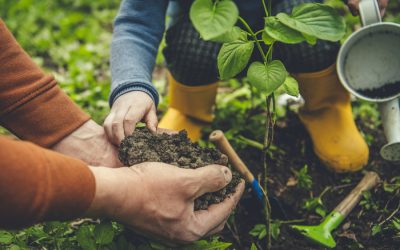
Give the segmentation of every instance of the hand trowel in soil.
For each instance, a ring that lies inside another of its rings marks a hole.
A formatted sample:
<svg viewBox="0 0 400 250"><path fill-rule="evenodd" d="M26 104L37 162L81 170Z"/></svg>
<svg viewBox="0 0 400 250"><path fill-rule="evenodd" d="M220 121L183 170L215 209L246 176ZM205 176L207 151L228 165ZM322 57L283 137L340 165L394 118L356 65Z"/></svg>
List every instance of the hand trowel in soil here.
<svg viewBox="0 0 400 250"><path fill-rule="evenodd" d="M331 233L334 230L338 227L352 210L359 202L362 196L362 193L371 189L379 183L380 179L378 175L374 172L367 172L363 178L358 184L344 200L325 218L321 224L312 226L304 225L294 225L290 227L305 237L316 243L329 248L333 248L337 245Z"/></svg>
<svg viewBox="0 0 400 250"><path fill-rule="evenodd" d="M229 142L221 130L215 130L210 134L209 139L221 152L227 156L229 161L236 171L238 171L244 178L247 182L251 184L253 191L257 198L261 203L263 207L266 205L265 195L265 191L261 186L258 181L238 155ZM279 212L279 215L277 217L285 218L287 217L282 205L277 198L272 196L268 196L271 206L271 210L274 211Z"/></svg>

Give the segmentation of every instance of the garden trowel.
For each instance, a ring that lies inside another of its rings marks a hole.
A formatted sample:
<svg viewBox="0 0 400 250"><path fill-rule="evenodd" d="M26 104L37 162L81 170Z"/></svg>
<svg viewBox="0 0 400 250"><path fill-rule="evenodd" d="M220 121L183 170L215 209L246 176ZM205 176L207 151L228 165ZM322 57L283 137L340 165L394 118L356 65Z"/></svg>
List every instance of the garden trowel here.
<svg viewBox="0 0 400 250"><path fill-rule="evenodd" d="M238 155L229 142L221 130L215 130L210 134L209 139L221 152L227 156L229 161L234 168L236 170L243 176L246 181L251 184L253 191L257 198L261 203L264 208L266 204L266 194L264 190L258 181ZM268 195L268 199L271 206L271 210L275 212L280 212L278 217L283 218L283 219L287 217L282 205L276 197ZM272 215L277 215L276 213Z"/></svg>
<svg viewBox="0 0 400 250"><path fill-rule="evenodd" d="M321 224L313 226L301 225L294 225L290 227L295 230L305 237L309 239L318 244L322 245L326 247L333 248L337 245L331 233L335 229L339 226L346 217L358 203L362 197L362 193L371 189L377 185L380 180L379 176L374 172L368 172L359 183L343 201L325 218Z"/></svg>

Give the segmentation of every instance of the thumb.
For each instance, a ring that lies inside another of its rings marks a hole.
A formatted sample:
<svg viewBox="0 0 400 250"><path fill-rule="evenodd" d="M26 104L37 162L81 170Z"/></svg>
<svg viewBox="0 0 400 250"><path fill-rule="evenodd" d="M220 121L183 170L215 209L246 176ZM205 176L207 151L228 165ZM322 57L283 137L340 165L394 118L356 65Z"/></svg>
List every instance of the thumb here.
<svg viewBox="0 0 400 250"><path fill-rule="evenodd" d="M219 165L210 165L195 169L192 173L195 180L198 186L194 194L194 199L206 193L215 192L225 187L232 179L232 174L231 170L227 167Z"/></svg>

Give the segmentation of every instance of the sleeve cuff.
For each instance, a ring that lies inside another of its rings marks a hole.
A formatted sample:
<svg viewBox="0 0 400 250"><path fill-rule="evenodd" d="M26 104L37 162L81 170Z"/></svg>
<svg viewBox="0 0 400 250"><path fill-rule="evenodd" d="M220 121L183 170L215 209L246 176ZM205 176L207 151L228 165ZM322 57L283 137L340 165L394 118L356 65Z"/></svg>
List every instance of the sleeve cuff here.
<svg viewBox="0 0 400 250"><path fill-rule="evenodd" d="M144 83L129 83L125 84L121 84L113 90L112 91L109 98L109 104L111 108L113 104L117 98L126 93L133 91L141 91L147 93L152 99L155 104L156 108L158 106L159 100L159 96L157 91L154 86Z"/></svg>

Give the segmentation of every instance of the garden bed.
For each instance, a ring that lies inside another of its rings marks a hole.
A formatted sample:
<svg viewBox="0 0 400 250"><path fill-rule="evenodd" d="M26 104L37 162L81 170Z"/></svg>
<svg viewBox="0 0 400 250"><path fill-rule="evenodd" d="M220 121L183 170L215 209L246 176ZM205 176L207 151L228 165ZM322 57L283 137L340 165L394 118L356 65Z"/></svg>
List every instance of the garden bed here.
<svg viewBox="0 0 400 250"><path fill-rule="evenodd" d="M277 211L271 211L275 220L273 224L274 234L272 249L324 249L304 239L290 229L290 221L297 220L296 224L315 225L321 223L322 215L329 213L357 184L364 174L360 172L353 174L336 174L327 170L312 152L312 145L307 133L297 117L294 113L289 112L286 118L278 120L275 131L274 146L269 159L269 193L275 195L281 202L288 218L277 218ZM379 154L380 147L386 143L381 128L375 129L368 120L358 122L360 129L370 137L370 156L369 165L364 169L375 171L380 175L383 182L370 192L366 193L360 203L334 233L337 244L337 249L398 249L400 245L399 211L400 201L400 166L383 160ZM253 242L261 249L265 249L266 243L265 237L259 241L258 236L262 237L262 226L254 230L255 225L264 223L263 214L257 201L248 190L244 195L239 205L234 218L229 226L224 230L222 240L234 243L236 249L247 249ZM239 152L243 159L255 173L263 172L261 150L248 148ZM324 192L319 205L318 197ZM248 233L252 230L253 236ZM303 166L307 166L307 172Z"/></svg>

